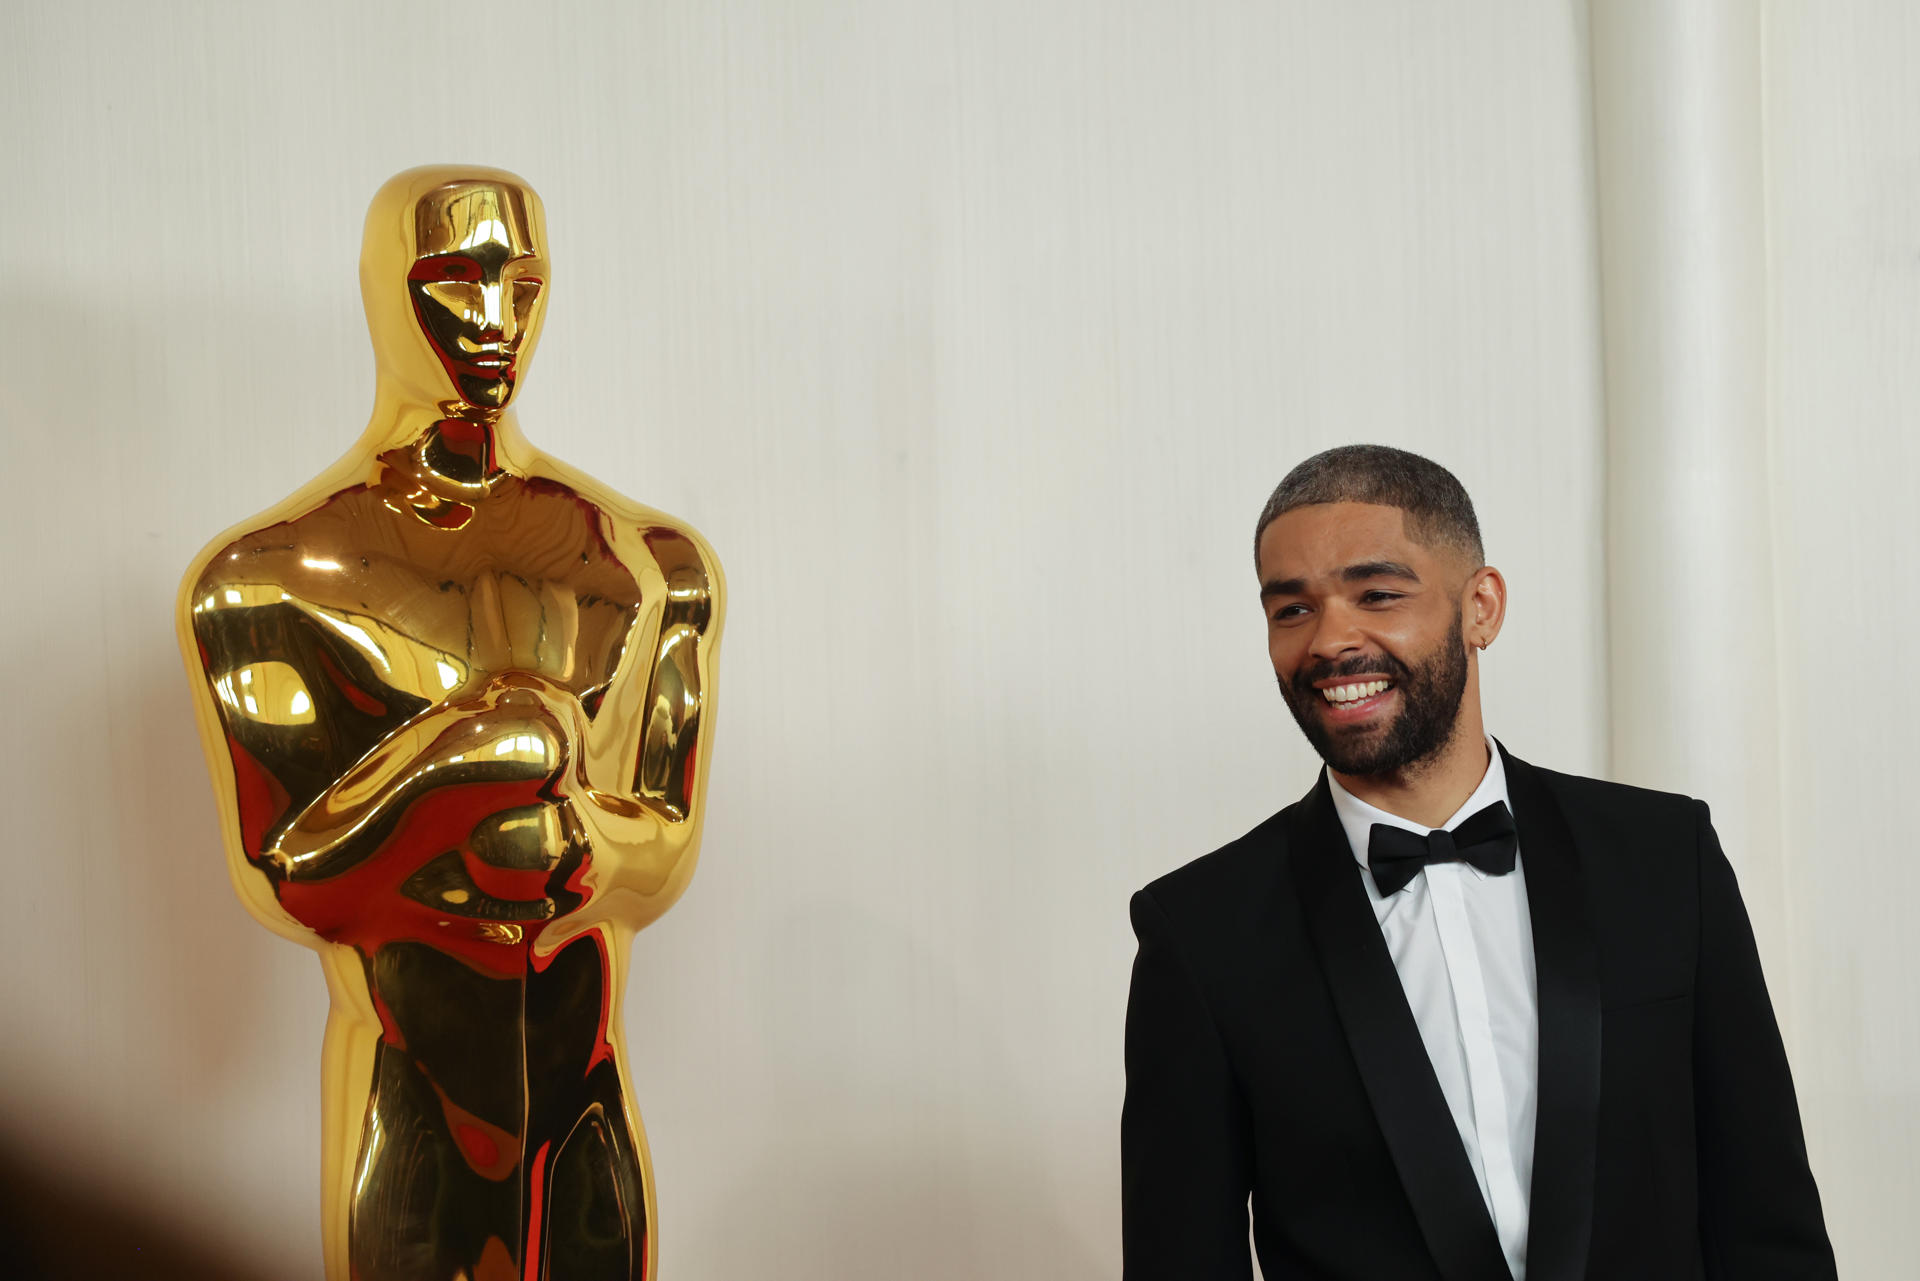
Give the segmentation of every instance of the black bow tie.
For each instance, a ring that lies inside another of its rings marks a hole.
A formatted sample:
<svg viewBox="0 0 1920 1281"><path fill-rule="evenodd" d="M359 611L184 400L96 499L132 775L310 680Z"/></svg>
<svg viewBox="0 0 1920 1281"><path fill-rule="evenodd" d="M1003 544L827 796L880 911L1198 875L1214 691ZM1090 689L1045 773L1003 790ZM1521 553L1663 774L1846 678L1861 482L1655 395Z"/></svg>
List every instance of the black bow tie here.
<svg viewBox="0 0 1920 1281"><path fill-rule="evenodd" d="M1381 895L1390 895L1405 887L1420 870L1432 863L1464 861L1490 875L1503 875L1512 871L1516 862L1516 827L1506 803L1497 801L1468 818L1452 831L1436 829L1424 834L1387 824L1372 824L1368 849L1368 869Z"/></svg>

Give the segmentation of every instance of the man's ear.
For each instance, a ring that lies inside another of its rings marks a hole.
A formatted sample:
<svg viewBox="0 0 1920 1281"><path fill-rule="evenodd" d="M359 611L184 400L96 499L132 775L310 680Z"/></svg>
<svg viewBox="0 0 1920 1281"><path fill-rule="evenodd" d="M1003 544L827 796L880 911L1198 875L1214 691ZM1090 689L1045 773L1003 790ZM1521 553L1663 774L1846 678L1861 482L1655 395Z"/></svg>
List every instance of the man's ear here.
<svg viewBox="0 0 1920 1281"><path fill-rule="evenodd" d="M1490 566L1481 566L1470 575L1463 589L1462 614L1462 629L1465 640L1475 649L1484 650L1497 637L1503 625L1506 607L1506 585L1501 572Z"/></svg>

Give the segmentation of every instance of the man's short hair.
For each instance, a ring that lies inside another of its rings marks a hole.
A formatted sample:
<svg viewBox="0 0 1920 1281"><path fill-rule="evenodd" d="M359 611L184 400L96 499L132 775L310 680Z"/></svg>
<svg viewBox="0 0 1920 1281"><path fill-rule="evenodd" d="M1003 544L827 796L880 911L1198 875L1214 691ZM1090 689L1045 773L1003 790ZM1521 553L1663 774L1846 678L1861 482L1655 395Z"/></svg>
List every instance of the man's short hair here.
<svg viewBox="0 0 1920 1281"><path fill-rule="evenodd" d="M1484 550L1473 504L1457 478L1439 464L1414 453L1383 445L1359 444L1330 448L1300 463L1280 482L1263 508L1255 532L1256 559L1261 535L1274 519L1300 507L1339 502L1353 502L1396 507L1403 511L1409 535L1424 545L1445 544L1470 556L1476 566L1484 563Z"/></svg>

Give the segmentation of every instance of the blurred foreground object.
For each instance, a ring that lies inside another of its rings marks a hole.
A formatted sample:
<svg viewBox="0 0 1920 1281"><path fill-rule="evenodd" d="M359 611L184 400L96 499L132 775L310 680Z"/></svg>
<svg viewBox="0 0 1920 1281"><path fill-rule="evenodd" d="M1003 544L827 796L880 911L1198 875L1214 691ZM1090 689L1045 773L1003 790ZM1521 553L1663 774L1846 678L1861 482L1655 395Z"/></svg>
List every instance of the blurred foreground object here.
<svg viewBox="0 0 1920 1281"><path fill-rule="evenodd" d="M643 1132L627 1083L620 1003L630 936L672 906L695 870L724 583L714 554L689 526L620 496L527 444L509 407L538 337L549 281L542 204L523 180L495 169L432 167L402 172L378 191L367 217L359 274L379 372L375 411L357 446L293 496L214 540L185 573L177 617L233 879L246 908L269 928L319 951L332 997L323 1058L323 1228L329 1281L515 1281L653 1276L654 1187Z"/></svg>

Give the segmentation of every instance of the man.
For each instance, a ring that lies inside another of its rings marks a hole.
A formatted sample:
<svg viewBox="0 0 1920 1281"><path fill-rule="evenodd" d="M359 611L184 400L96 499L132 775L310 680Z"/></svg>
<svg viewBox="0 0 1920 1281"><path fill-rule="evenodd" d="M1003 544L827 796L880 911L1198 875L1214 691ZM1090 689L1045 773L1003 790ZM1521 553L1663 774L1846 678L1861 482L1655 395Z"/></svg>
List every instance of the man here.
<svg viewBox="0 0 1920 1281"><path fill-rule="evenodd" d="M1284 701L1327 767L1310 793L1233 843L1148 885L1131 902L1138 946L1126 1030L1127 1095L1122 1125L1125 1275L1129 1281L1248 1279L1247 1207L1265 1278L1487 1281L1833 1278L1835 1273L1782 1046L1735 881L1700 801L1545 771L1510 755L1483 730L1477 657L1501 631L1507 586L1485 561L1471 500L1446 469L1400 449L1351 445L1309 458L1274 490L1255 533L1270 656Z"/></svg>

